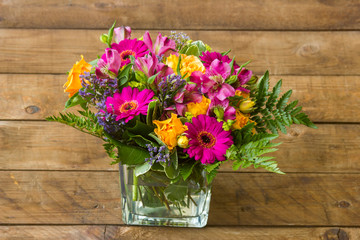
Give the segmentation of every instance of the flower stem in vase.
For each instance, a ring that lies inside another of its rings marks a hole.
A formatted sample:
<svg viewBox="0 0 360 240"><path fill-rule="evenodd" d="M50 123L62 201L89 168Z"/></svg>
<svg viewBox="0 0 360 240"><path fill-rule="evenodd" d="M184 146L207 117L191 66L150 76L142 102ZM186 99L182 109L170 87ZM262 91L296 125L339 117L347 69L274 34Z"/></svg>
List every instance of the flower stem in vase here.
<svg viewBox="0 0 360 240"><path fill-rule="evenodd" d="M138 197L138 176L137 178L135 174L133 174L133 199L131 200L136 201L137 201Z"/></svg>

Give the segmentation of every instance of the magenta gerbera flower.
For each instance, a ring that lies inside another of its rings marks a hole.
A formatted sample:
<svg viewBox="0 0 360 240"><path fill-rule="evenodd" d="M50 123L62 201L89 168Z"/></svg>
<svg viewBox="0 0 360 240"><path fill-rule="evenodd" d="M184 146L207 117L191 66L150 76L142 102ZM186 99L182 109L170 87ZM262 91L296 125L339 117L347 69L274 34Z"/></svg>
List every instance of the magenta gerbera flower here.
<svg viewBox="0 0 360 240"><path fill-rule="evenodd" d="M131 39L125 39L117 43L113 43L110 48L117 50L120 55L121 61L121 67L131 62L129 56L131 55L135 57L135 59L139 57L145 56L149 51L148 48L143 41L135 39L129 40Z"/></svg>
<svg viewBox="0 0 360 240"><path fill-rule="evenodd" d="M115 115L116 115L116 121L121 120L119 119L124 119L126 123L132 119L136 116L140 114L147 115L148 105L154 95L153 91L149 90L150 89L145 89L139 92L137 88L132 89L130 86L123 88L122 93L116 93L111 97L107 97L106 102L106 111Z"/></svg>
<svg viewBox="0 0 360 240"><path fill-rule="evenodd" d="M224 131L222 127L222 122L218 122L215 118L208 116L204 115L200 115L195 118L192 118L192 123L184 123L189 128L185 132L190 140L189 143L189 147L183 150L188 153L190 157L194 157L196 161L200 160L202 164L210 164L215 162L215 160L222 161L226 160L224 155L226 151L233 143L232 137L230 131Z"/></svg>

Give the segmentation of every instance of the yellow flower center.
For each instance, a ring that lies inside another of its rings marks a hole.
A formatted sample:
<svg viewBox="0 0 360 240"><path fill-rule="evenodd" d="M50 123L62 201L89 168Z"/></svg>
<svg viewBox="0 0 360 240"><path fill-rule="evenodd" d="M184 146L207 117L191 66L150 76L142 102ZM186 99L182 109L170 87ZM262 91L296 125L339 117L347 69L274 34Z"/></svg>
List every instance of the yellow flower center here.
<svg viewBox="0 0 360 240"><path fill-rule="evenodd" d="M133 110L137 108L138 104L136 101L129 101L131 102L126 102L121 105L119 110L121 113L125 113L129 111Z"/></svg>
<svg viewBox="0 0 360 240"><path fill-rule="evenodd" d="M122 52L121 51L120 56L122 61L123 61L129 58L130 55L134 56L135 58L136 54L134 51L130 50L126 50Z"/></svg>
<svg viewBox="0 0 360 240"><path fill-rule="evenodd" d="M203 148L210 148L214 146L216 142L216 138L210 133L205 131L202 131L198 133L197 139L198 141Z"/></svg>

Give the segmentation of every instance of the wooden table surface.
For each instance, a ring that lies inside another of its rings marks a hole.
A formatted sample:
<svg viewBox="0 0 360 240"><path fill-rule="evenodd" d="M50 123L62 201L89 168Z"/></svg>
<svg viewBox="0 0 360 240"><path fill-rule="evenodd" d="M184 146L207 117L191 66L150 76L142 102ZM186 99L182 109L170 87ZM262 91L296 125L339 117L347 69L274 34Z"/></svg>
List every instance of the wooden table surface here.
<svg viewBox="0 0 360 240"><path fill-rule="evenodd" d="M243 239L342 239L360 239L360 14L360 0L247 0L243 1L215 0L200 1L188 0L161 1L157 0L76 0L0 0L0 239ZM259 75L268 69L273 82L283 78L284 90L291 88L305 111L318 126L317 130L295 125L279 139L283 143L275 154L281 169L287 173L283 176L265 172L259 169L249 169L233 172L230 165L224 165L214 182L208 226L202 229L141 227L130 227L122 223L117 167L111 165L98 139L83 134L60 124L45 122L43 118L61 111L67 98L62 89L67 72L82 53L89 61L102 53L105 46L98 40L101 35L116 19L119 25L129 25L134 29L133 36L140 36L147 29L154 33L161 31L167 33L171 30L185 31L194 39L201 39L218 51L225 51L231 48L239 63L252 60L250 68Z"/></svg>

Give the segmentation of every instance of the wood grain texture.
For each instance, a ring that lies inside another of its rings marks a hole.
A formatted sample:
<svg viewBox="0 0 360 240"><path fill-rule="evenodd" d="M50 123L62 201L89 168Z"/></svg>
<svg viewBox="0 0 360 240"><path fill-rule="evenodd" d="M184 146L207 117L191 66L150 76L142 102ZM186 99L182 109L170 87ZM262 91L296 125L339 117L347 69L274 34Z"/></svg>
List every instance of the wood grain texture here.
<svg viewBox="0 0 360 240"><path fill-rule="evenodd" d="M360 69L360 41L359 43L360 32L349 31L343 32L281 32L267 31L263 32L253 31L187 31L194 40L200 39L212 46L214 51L225 51L232 48L231 56L235 56L239 63L253 60L249 68L259 74L263 74L267 68L271 74L280 75L359 75ZM100 42L98 38L103 31L95 30L48 30L0 29L0 73L66 73L76 61L80 59L80 54L84 55L86 60L90 61L103 53L106 46ZM144 31L135 31L134 36L140 36ZM153 31L152 36L156 37Z"/></svg>
<svg viewBox="0 0 360 240"><path fill-rule="evenodd" d="M56 123L40 122L2 121L0 125L0 141L3 145L0 149L0 169L36 170L117 170L116 166L109 165L110 161L102 146L102 140L75 130L70 127ZM359 156L360 152L360 125L356 124L319 124L319 129L312 129L301 126L295 126L290 129L287 134L281 136L277 141L283 142L278 151L271 154L279 163L280 168L286 172L360 172L360 166ZM222 171L231 171L231 162L223 166ZM241 171L255 171L251 169Z"/></svg>
<svg viewBox="0 0 360 240"><path fill-rule="evenodd" d="M282 226L295 225L360 226L359 184L360 174L289 174L285 175L240 173L220 173L214 181L213 191L210 210L209 225L220 225L224 226L239 225L247 225L256 226L261 225ZM65 172L33 171L3 171L0 175L0 223L6 224L121 224L121 211L120 196L117 172Z"/></svg>
<svg viewBox="0 0 360 240"><path fill-rule="evenodd" d="M271 76L271 87L281 78L283 79L283 92L293 88L292 99L298 99L304 110L311 118L315 122L360 122L360 76ZM0 119L28 120L33 119L43 119L48 116L56 114L64 109L64 105L68 98L68 95L63 93L63 85L66 80L66 75L26 74L0 74L0 81L2 88L0 88Z"/></svg>
<svg viewBox="0 0 360 240"><path fill-rule="evenodd" d="M271 0L264 1L256 0L238 1L224 0L219 4L217 0L201 1L181 0L162 2L151 0L147 1L135 0L124 0L120 1L110 0L104 0L100 2L95 0L82 0L74 2L69 1L27 0L14 0L10 1L0 1L0 28L109 28L115 19L120 25L127 25L139 29L241 29L265 29L269 30L280 29L314 30L333 29L360 29L359 15L360 7L359 2L355 0L324 1L320 0L303 0L299 1Z"/></svg>
<svg viewBox="0 0 360 240"><path fill-rule="evenodd" d="M305 227L307 228L296 227L229 227L209 226L201 229L173 228L145 227L108 225L93 225L71 226L52 226L47 225L43 226L0 226L0 234L3 240L16 240L20 239L33 240L67 240L71 239L82 240L140 240L144 239L151 240L206 240L210 239L225 240L231 240L235 239L240 240L258 239L275 240L295 239L298 240L331 240L335 239L342 240L348 239L357 240L360 236L360 228L355 228L343 227L339 228L335 227Z"/></svg>

